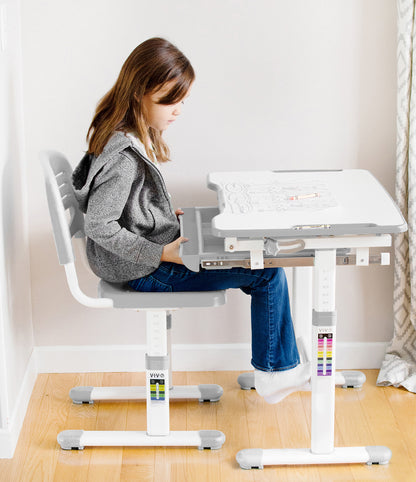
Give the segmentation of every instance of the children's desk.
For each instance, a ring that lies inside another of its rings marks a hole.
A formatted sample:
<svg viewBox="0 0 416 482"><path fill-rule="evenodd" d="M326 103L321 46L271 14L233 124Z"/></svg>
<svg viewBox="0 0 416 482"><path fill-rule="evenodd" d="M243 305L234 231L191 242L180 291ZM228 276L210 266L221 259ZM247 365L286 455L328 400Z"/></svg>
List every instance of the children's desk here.
<svg viewBox="0 0 416 482"><path fill-rule="evenodd" d="M335 273L337 265L350 265L389 264L389 253L370 254L370 248L381 248L391 246L391 234L405 231L407 227L405 220L389 195L375 178L366 170L335 170L331 171L252 171L211 173L208 177L208 187L218 192L218 207L185 208L181 221L181 234L190 240L181 245L181 257L188 268L195 271L201 269L227 269L238 266L253 269L272 267L294 267L294 283L292 309L297 335L308 339L310 348L309 357L312 363L311 390L311 447L295 449L244 449L237 454L237 460L242 468L261 468L265 465L355 463L388 463L392 452L385 446L349 447L334 447L335 385L357 386L366 378L358 372L336 374L336 338ZM253 374L248 374L248 385L253 385Z"/></svg>

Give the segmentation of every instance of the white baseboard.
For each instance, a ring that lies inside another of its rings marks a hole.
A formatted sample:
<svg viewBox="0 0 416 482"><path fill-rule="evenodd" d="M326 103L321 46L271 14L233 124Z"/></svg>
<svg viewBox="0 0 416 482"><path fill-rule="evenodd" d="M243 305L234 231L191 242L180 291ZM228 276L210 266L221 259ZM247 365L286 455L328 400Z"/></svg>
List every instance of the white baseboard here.
<svg viewBox="0 0 416 482"><path fill-rule="evenodd" d="M33 351L28 363L16 403L12 414L7 420L7 427L0 429L0 458L13 458L14 453L20 433L35 383L38 372L36 364L36 353Z"/></svg>
<svg viewBox="0 0 416 482"><path fill-rule="evenodd" d="M145 345L112 345L106 346L84 345L82 346L40 346L35 348L38 373L51 373L114 372L131 372L144 371L144 357L146 350ZM229 370L242 371L253 369L250 363L251 355L250 344L195 344L189 345L179 344L173 346L172 363L174 371L218 371ZM387 344L386 342L340 342L337 346L337 369L376 369L380 368Z"/></svg>

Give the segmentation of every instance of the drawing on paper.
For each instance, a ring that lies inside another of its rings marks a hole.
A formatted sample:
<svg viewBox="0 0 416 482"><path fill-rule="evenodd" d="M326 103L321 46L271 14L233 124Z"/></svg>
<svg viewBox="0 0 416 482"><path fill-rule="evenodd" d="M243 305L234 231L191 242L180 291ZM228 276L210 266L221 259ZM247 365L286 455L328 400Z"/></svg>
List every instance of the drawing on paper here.
<svg viewBox="0 0 416 482"><path fill-rule="evenodd" d="M223 212L230 212L234 214L256 212L267 212L274 211L278 212L287 211L313 211L325 209L338 206L335 197L331 192L325 183L318 181L306 181L308 182L284 183L275 182L256 184L248 184L235 182L221 184L221 191L223 196L224 208Z"/></svg>

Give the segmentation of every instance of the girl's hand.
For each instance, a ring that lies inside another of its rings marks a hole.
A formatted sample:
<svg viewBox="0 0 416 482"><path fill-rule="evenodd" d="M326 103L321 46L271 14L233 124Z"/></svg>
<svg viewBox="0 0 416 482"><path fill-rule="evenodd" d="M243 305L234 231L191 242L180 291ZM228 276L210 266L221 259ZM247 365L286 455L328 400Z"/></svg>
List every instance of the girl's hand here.
<svg viewBox="0 0 416 482"><path fill-rule="evenodd" d="M161 261L172 262L178 264L183 264L182 260L179 256L179 250L180 244L188 241L189 239L181 236L173 242L166 245L163 248L161 259Z"/></svg>
<svg viewBox="0 0 416 482"><path fill-rule="evenodd" d="M179 207L175 212L175 214L179 220L179 216L184 214L184 213Z"/></svg>

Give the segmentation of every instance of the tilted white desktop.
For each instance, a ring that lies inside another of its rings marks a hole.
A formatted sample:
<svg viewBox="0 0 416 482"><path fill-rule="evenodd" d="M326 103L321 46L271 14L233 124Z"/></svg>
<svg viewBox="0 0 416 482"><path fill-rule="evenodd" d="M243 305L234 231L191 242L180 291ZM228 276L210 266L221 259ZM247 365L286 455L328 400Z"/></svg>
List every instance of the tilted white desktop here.
<svg viewBox="0 0 416 482"><path fill-rule="evenodd" d="M312 362L311 393L312 400L311 447L296 449L244 449L237 454L237 460L242 468L262 467L268 465L350 463L388 463L392 452L385 446L351 447L334 447L335 385L359 386L366 378L358 372L335 374L336 353L335 269L337 265L350 265L389 264L389 253L370 255L370 249L391 246L391 235L407 230L406 222L390 196L373 176L366 170L336 170L332 171L259 171L219 172L208 174L208 187L218 192L218 207L185 208L181 219L181 234L190 240L181 246L181 256L188 269L227 269L237 266L253 269L272 267L294 267L292 311L297 335L309 340L311 351L309 355ZM239 381L248 387L253 385L253 374L248 374Z"/></svg>

